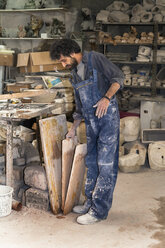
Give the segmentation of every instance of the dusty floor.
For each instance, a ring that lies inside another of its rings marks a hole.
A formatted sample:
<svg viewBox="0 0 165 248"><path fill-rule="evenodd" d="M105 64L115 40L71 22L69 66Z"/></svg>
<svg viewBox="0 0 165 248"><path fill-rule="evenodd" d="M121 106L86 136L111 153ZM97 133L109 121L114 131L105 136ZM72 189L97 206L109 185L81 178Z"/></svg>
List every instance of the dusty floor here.
<svg viewBox="0 0 165 248"><path fill-rule="evenodd" d="M63 218L58 218L52 214L45 212L32 209L23 208L21 212L12 211L11 216L0 218L0 247L3 248L89 248L161 248L165 248L165 171L161 172L152 172L149 168L145 168L138 173L130 174L119 173L116 189L115 190L113 206L109 214L108 219L93 225L85 226L79 225L75 222L77 215L72 213Z"/></svg>

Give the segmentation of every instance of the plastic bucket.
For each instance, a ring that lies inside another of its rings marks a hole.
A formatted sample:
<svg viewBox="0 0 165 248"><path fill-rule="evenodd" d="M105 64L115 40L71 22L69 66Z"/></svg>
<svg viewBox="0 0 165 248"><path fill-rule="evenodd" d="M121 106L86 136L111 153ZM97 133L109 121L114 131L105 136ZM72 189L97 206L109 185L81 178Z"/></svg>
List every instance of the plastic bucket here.
<svg viewBox="0 0 165 248"><path fill-rule="evenodd" d="M9 186L1 185L0 186L0 217L6 216L10 214L11 213L12 205L12 198L13 188Z"/></svg>

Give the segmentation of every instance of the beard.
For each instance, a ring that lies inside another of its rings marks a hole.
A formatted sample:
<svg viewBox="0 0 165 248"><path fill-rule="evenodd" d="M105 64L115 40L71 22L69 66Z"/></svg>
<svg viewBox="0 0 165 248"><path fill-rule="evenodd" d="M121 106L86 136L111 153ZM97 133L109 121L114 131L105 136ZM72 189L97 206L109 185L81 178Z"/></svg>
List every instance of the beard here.
<svg viewBox="0 0 165 248"><path fill-rule="evenodd" d="M71 58L71 63L66 65L66 69L72 70L77 67L78 63L76 59L75 58Z"/></svg>

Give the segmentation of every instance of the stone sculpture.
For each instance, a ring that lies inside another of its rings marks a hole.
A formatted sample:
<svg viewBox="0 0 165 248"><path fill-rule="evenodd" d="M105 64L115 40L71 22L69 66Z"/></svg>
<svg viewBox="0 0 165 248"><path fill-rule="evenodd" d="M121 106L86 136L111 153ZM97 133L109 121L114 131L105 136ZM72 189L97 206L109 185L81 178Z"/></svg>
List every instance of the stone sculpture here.
<svg viewBox="0 0 165 248"><path fill-rule="evenodd" d="M26 32L23 26L24 25L18 25L18 30L20 31L17 32L17 36L20 38L24 38L26 36Z"/></svg>
<svg viewBox="0 0 165 248"><path fill-rule="evenodd" d="M65 24L61 21L56 18L53 18L52 24L51 27L50 36L53 37L60 36L64 36L66 31Z"/></svg>
<svg viewBox="0 0 165 248"><path fill-rule="evenodd" d="M0 9L5 9L6 8L7 0L0 0Z"/></svg>

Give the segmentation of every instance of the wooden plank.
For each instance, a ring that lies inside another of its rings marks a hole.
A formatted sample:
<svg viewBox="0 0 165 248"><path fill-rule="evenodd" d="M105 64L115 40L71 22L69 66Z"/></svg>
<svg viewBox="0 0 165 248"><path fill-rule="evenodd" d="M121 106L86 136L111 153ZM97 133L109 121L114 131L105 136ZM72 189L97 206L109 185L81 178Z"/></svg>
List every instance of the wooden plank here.
<svg viewBox="0 0 165 248"><path fill-rule="evenodd" d="M82 187L84 177L85 169L85 165L84 158L87 152L87 145L85 144L80 144L76 146L76 148L73 162L71 174L68 189L66 199L63 213L66 215L67 214L72 211L73 206L77 204L78 204Z"/></svg>
<svg viewBox="0 0 165 248"><path fill-rule="evenodd" d="M61 167L62 159L62 150L61 152L62 144L62 140L64 139L67 132L66 116L64 115L59 115L59 116L43 119L39 121L40 129L41 136L42 146L44 157L45 167L47 176L49 192L50 202L52 211L54 214L58 214L60 210L61 205L62 191L61 173L62 169Z"/></svg>
<svg viewBox="0 0 165 248"><path fill-rule="evenodd" d="M69 180L71 172L73 160L74 156L75 148L78 142L77 141L77 137L73 138L75 139L66 139L62 141L62 207L61 207L63 211L64 207L67 191L69 183Z"/></svg>
<svg viewBox="0 0 165 248"><path fill-rule="evenodd" d="M12 123L7 122L7 133L6 150L6 185L13 187L13 128Z"/></svg>
<svg viewBox="0 0 165 248"><path fill-rule="evenodd" d="M48 90L40 90L32 91L34 90L30 91L31 90L19 93L7 94L0 95L0 100L14 99L21 98L36 96L44 94L46 94Z"/></svg>
<svg viewBox="0 0 165 248"><path fill-rule="evenodd" d="M50 105L48 104L43 107L39 108L36 104L36 108L30 108L30 104L25 104L29 106L29 110L28 108L18 108L20 107L13 109L5 110L1 110L0 113L0 118L4 119L8 117L13 119L30 119L34 117L41 116L44 114L47 114L52 112L50 111L56 108L56 104L52 104Z"/></svg>

